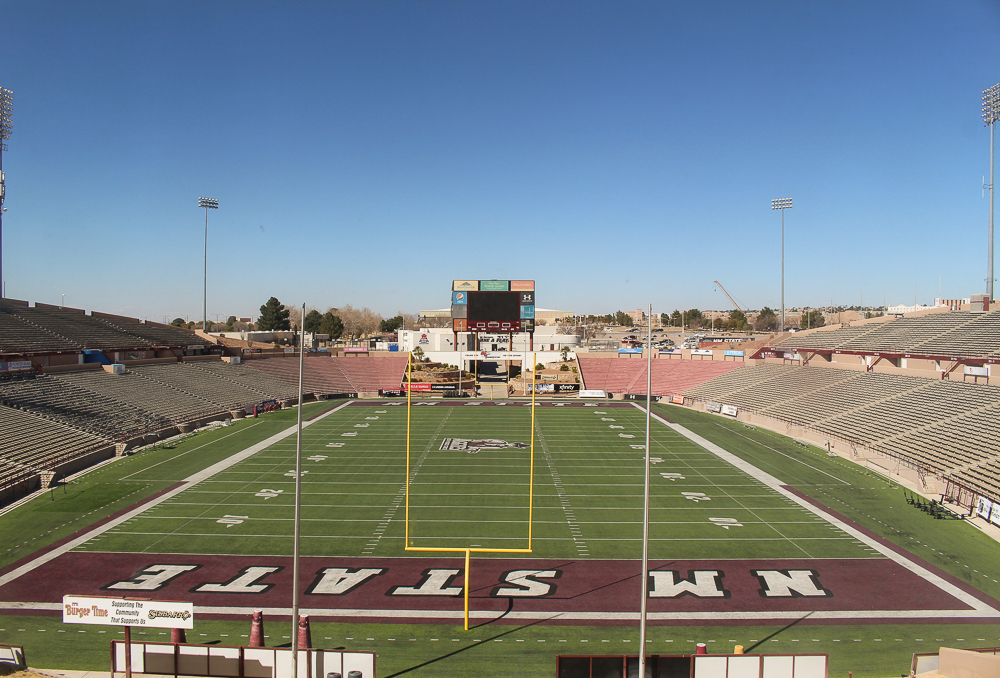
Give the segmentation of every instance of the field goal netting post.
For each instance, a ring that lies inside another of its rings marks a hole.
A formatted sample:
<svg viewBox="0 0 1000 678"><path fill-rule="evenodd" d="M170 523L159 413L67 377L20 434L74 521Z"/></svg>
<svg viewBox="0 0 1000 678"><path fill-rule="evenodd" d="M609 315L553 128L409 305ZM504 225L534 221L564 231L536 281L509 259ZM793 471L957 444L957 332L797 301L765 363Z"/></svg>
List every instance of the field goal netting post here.
<svg viewBox="0 0 1000 678"><path fill-rule="evenodd" d="M530 423L527 538L527 545L523 548L495 548L476 546L457 547L453 546L411 546L410 512L411 458L412 389L407 389L406 459L404 531L404 551L424 552L464 553L465 559L463 594L464 602L464 630L469 631L469 598L471 553L532 553L532 545L534 483L535 399L535 375L533 371ZM412 354L409 354L407 366L407 382L412 384ZM526 352L523 359L527 357Z"/></svg>

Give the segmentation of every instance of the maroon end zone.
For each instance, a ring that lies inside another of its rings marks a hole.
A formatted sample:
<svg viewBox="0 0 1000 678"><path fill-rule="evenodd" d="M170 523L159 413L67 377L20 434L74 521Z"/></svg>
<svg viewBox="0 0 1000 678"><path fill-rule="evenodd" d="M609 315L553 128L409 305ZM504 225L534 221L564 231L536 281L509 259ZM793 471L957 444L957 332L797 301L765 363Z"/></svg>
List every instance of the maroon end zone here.
<svg viewBox="0 0 1000 678"><path fill-rule="evenodd" d="M895 561L880 559L665 561L651 563L649 612L652 623L764 623L808 617L817 623L960 619L975 611L972 606ZM69 552L0 587L0 600L9 613L16 604L17 612L57 610L64 594L141 596L194 602L202 616L246 615L253 609L290 607L292 577L291 558L282 557L132 554ZM574 624L628 624L636 620L639 562L622 560L562 560L482 558L472 562L470 605L476 616L522 624L527 618ZM300 607L318 619L361 622L438 622L461 619L464 558L340 558L302 557Z"/></svg>

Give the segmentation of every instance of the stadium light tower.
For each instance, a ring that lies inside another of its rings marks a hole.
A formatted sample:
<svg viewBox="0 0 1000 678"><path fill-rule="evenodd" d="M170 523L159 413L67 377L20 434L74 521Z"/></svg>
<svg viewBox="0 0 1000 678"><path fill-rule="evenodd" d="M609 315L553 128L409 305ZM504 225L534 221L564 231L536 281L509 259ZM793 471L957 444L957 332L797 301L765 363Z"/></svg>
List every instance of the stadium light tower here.
<svg viewBox="0 0 1000 678"><path fill-rule="evenodd" d="M8 149L5 142L10 138L12 127L11 117L12 111L12 92L0 86L0 281L3 281L2 268L2 215L5 210L3 206L5 195L5 182L2 167L2 152ZM5 296L5 287L0 284L0 297Z"/></svg>
<svg viewBox="0 0 1000 678"><path fill-rule="evenodd" d="M990 192L989 213L988 248L987 295L991 303L994 298L994 209L994 125L1000 118L1000 84L996 84L983 92L982 101L982 115L985 125L990 128L990 181L987 186Z"/></svg>
<svg viewBox="0 0 1000 678"><path fill-rule="evenodd" d="M198 206L205 209L205 225L204 286L203 313L203 332L207 332L207 246L208 224L208 209L218 209L218 200L213 198L198 197Z"/></svg>
<svg viewBox="0 0 1000 678"><path fill-rule="evenodd" d="M784 210L792 207L792 198L785 198L781 199L772 199L772 210L781 210L781 306L781 326L778 331L783 332L785 329L785 314L784 291Z"/></svg>

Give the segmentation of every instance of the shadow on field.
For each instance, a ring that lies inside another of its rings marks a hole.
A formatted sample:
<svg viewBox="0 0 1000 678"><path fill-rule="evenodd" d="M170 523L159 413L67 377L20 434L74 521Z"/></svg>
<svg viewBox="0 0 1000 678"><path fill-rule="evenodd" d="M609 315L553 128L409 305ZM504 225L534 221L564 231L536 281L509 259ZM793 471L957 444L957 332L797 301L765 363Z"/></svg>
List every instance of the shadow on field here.
<svg viewBox="0 0 1000 678"><path fill-rule="evenodd" d="M435 663L458 655L468 650L473 649L489 641L523 630L542 623L548 620L539 620L529 624L513 627L511 629L483 639L478 643L474 643L432 659L402 670L385 677L386 678L393 678L421 668L435 664ZM495 619L473 628L478 628L496 621ZM513 599L509 600L508 613L513 606Z"/></svg>
<svg viewBox="0 0 1000 678"><path fill-rule="evenodd" d="M789 629L795 626L806 619L814 613L810 612L798 619L760 640L753 645L745 649L743 653L748 654L772 638Z"/></svg>
<svg viewBox="0 0 1000 678"><path fill-rule="evenodd" d="M624 576L618 579L590 589L571 595L566 596L560 595L547 595L546 598L556 600L571 600L589 595L597 591L615 586L622 583L633 580L639 581L639 574L638 570L635 574ZM650 568L649 572L661 571L674 565L677 561L671 561L662 564L654 568ZM490 590L498 586L494 583L473 589L472 592L478 593ZM562 563L551 565L552 568L563 568L577 563L579 561L568 561ZM505 615L511 610L508 606L508 611L503 614Z"/></svg>

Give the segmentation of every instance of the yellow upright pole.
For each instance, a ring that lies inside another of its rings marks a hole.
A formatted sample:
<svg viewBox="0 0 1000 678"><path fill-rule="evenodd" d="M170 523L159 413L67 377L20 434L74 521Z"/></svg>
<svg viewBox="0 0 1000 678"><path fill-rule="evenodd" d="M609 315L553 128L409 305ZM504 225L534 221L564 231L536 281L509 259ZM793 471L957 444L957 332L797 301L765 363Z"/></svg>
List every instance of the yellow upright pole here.
<svg viewBox="0 0 1000 678"><path fill-rule="evenodd" d="M537 370L533 370L533 383L532 394L531 417L530 446L529 494L529 529L528 550L531 551L532 547L533 507L533 462L534 458L535 424L535 389ZM533 352L533 364L537 357Z"/></svg>
<svg viewBox="0 0 1000 678"><path fill-rule="evenodd" d="M412 545L409 539L409 495L410 473L410 426L411 410L412 388L412 352L408 354L407 375L407 422L406 445L406 466L405 489L405 528L404 543L408 546Z"/></svg>
<svg viewBox="0 0 1000 678"><path fill-rule="evenodd" d="M468 549L465 550L465 572L464 595L464 630L469 631L469 598L470 576L470 571L471 551Z"/></svg>

